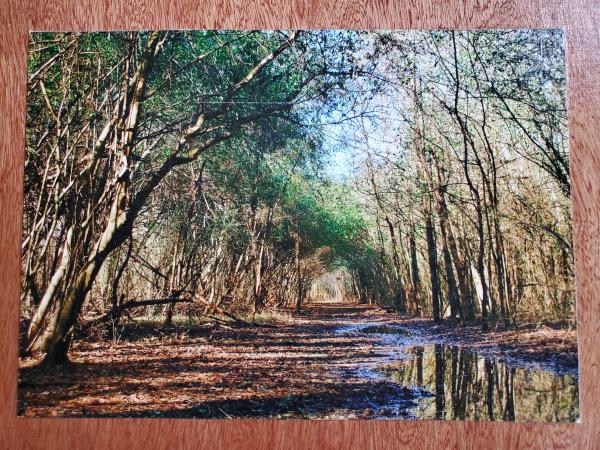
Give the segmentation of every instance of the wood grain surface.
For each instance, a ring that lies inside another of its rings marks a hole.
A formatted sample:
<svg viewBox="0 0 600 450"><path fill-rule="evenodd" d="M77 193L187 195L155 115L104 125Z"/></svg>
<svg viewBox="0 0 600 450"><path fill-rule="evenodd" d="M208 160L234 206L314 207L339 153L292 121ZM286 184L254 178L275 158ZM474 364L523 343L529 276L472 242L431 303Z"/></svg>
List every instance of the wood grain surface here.
<svg viewBox="0 0 600 450"><path fill-rule="evenodd" d="M507 448L600 448L600 123L600 4L593 1L532 1L406 0L402 1L318 0L205 1L201 0L84 0L0 0L0 299L0 447L9 449L32 448L55 449L162 448L291 448L382 448L463 448L484 449ZM17 343L22 208L27 35L29 30L85 30L205 28L514 28L539 28L562 27L566 28L569 95L569 117L579 341L581 423L561 425L446 421L315 421L136 419L25 419L16 417Z"/></svg>

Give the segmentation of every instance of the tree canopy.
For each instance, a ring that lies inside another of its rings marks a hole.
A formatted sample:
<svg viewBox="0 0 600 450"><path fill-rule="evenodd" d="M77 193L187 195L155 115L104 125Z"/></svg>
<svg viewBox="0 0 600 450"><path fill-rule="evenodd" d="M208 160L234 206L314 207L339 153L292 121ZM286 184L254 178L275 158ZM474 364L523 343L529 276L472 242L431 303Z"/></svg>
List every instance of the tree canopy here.
<svg viewBox="0 0 600 450"><path fill-rule="evenodd" d="M29 44L22 286L23 352L45 352L49 361L63 361L76 330L106 319L114 329L128 306L162 314L167 325L186 309L199 317L217 313L235 320L251 320L265 308L296 308L310 301L312 283L329 280L350 299L392 307L400 312L465 323L478 320L484 328L499 323L507 326L532 319L565 320L573 317L574 305L563 35L558 31L229 31L223 30L96 33L32 33Z"/></svg>

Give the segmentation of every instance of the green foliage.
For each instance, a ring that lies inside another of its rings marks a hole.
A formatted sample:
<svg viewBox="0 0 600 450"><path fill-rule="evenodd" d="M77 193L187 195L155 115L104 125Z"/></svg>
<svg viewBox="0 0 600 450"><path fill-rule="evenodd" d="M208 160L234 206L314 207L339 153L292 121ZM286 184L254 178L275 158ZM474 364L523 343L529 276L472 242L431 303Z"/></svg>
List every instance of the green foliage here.
<svg viewBox="0 0 600 450"><path fill-rule="evenodd" d="M41 209L49 216L29 246L33 261L40 254L38 267L48 267L43 285L58 263L69 225L75 223L77 258L85 261L103 233L118 183L126 184L123 212L134 217L133 236L165 272L180 264L178 276L164 276L170 287L151 286L154 291L169 289L178 281L214 293L218 276L228 299L234 297L227 287L240 277L246 283L235 294L247 303L262 293L253 283L270 277L272 291L285 279L288 294L306 282L298 272L297 247L309 278L340 267L350 273L363 300L389 301L419 274L426 280L423 199L429 202L436 235L441 222L433 194L446 194L448 220L462 248L454 253L474 260L473 229L476 218L464 175L465 166L484 199L483 214L488 221L485 238L491 241L496 215L504 222L504 210L519 200L508 195L527 181L507 181L512 160L530 161L562 183L562 191L569 192L568 158L565 135L565 101L562 34L555 31L533 33L524 31L410 32L307 31L302 32L213 30L160 32L160 49L147 72L130 145L124 146L137 71L153 35L148 32L84 33L33 33L30 42L26 168L25 235L35 228ZM333 147L355 144L360 158L369 157L369 174L358 161L351 182L334 181L322 176ZM556 234L568 236L570 224L548 216L537 219ZM103 127L115 119L106 146L96 155L94 146ZM350 136L341 136L342 143L331 143L332 130L357 134L361 124L364 132L354 144ZM568 259L564 248L547 254L560 262ZM29 284L36 283L35 264L29 264ZM491 201L496 187L504 191L497 205ZM131 200L140 197L143 208L132 212ZM411 295L426 294L423 280ZM75 276L79 262L74 262L68 276ZM526 255L513 257L521 268ZM279 48L284 49L272 59L264 59ZM369 134L386 133L372 138L374 148L370 148ZM186 259L172 262L180 251ZM498 251L488 245L486 256ZM125 164L127 178L119 174ZM71 278L61 287L67 292ZM43 242L50 243L47 257ZM363 122L373 121L366 131Z"/></svg>

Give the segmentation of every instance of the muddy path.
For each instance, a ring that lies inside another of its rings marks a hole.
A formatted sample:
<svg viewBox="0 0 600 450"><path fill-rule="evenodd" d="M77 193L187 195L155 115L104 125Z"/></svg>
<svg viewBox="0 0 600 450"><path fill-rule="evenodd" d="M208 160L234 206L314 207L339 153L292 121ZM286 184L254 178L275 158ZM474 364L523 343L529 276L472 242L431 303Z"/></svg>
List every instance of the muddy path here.
<svg viewBox="0 0 600 450"><path fill-rule="evenodd" d="M78 342L71 353L72 364L52 370L37 367L33 359L21 361L19 380L19 414L24 416L167 417L204 418L388 418L392 419L417 418L494 420L535 420L572 421L578 417L578 400L575 334L567 330L549 330L481 333L475 328L457 329L420 319L404 319L376 307L343 303L313 305L292 318L269 325L243 328L189 329L153 330L141 327L130 330L120 341Z"/></svg>

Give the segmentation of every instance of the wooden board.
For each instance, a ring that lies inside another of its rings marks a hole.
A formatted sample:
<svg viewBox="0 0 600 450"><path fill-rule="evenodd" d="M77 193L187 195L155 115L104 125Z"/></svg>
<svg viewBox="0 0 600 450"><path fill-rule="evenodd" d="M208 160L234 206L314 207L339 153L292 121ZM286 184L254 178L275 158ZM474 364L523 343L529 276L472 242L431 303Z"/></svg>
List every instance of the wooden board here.
<svg viewBox="0 0 600 450"><path fill-rule="evenodd" d="M594 5L594 0L532 1L407 0L403 1L325 0L202 1L198 0L109 1L93 0L0 0L0 254L0 409L0 447L9 449L28 448L60 449L115 448L294 448L439 448L600 448L600 69L600 5ZM195 28L530 28L566 27L569 86L569 116L579 335L581 423L564 425L465 422L407 421L322 421L115 419L24 419L16 417L17 337L19 294L27 38L28 30L87 30Z"/></svg>

